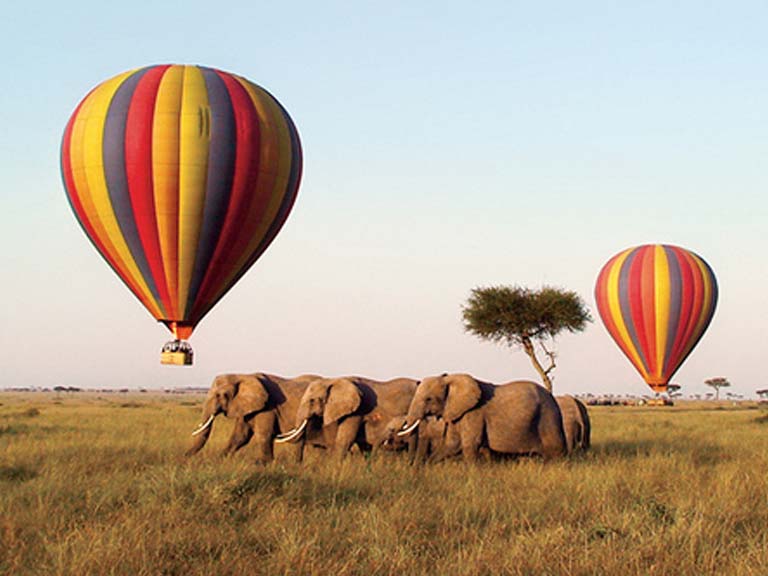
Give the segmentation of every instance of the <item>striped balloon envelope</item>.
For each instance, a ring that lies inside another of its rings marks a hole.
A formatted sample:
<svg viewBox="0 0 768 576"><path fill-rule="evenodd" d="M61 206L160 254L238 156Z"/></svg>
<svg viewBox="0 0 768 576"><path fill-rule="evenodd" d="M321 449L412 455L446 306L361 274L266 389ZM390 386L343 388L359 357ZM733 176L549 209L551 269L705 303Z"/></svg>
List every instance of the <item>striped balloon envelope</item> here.
<svg viewBox="0 0 768 576"><path fill-rule="evenodd" d="M693 252L672 245L650 244L624 250L609 260L598 274L595 290L595 297L600 316L609 333L651 388L657 392L666 392L669 381L697 344L710 324L718 300L718 288L715 276L708 264Z"/></svg>
<svg viewBox="0 0 768 576"><path fill-rule="evenodd" d="M71 208L92 244L143 305L179 339L188 338L197 324L263 253L281 229L294 204L303 167L299 135L289 115L270 93L242 77L210 68L187 65L157 65L124 72L96 86L78 105L65 128L61 150L62 177Z"/></svg>

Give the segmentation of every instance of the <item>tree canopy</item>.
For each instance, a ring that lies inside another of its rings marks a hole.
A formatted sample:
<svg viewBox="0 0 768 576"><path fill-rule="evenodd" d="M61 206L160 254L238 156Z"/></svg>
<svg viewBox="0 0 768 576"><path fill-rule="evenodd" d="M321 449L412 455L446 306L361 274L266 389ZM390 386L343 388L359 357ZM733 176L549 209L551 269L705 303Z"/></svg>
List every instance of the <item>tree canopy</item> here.
<svg viewBox="0 0 768 576"><path fill-rule="evenodd" d="M720 388L724 388L732 386L727 378L721 377L716 377L708 379L703 382L708 386L714 388L716 392L716 399L719 399L719 392Z"/></svg>
<svg viewBox="0 0 768 576"><path fill-rule="evenodd" d="M554 340L557 335L564 331L573 333L583 331L592 319L584 302L575 292L549 286L536 290L518 286L492 286L474 288L462 310L465 331L472 333L482 339L505 344L511 347L521 346L528 355L548 390L553 390L550 374L555 367L556 352L544 344L549 339ZM544 367L538 357L534 344L538 344L548 359L548 366Z"/></svg>

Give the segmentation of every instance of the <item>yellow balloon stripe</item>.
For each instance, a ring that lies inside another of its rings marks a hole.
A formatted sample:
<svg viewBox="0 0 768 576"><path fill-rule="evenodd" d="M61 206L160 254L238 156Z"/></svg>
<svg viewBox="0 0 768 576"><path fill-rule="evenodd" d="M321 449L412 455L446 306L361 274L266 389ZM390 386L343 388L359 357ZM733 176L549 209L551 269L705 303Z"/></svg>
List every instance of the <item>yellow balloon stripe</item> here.
<svg viewBox="0 0 768 576"><path fill-rule="evenodd" d="M152 164L155 206L159 240L164 272L171 302L168 312L170 318L182 318L184 311L180 309L178 295L178 273L179 269L178 246L178 209L180 130L179 115L183 88L184 66L174 65L165 72L158 88L153 121L152 144Z"/></svg>
<svg viewBox="0 0 768 576"><path fill-rule="evenodd" d="M265 237L277 214L287 192L287 185L291 169L291 140L288 126L278 105L270 95L261 88L246 81L245 86L253 102L263 126L270 134L270 138L274 144L274 148L270 147L269 153L264 163L266 173L271 173L275 178L271 180L272 188L270 194L270 201L254 236L245 253L247 260Z"/></svg>
<svg viewBox="0 0 768 576"><path fill-rule="evenodd" d="M201 70L194 66L184 66L183 90L181 99L179 173L178 272L178 305L183 317L196 258L204 211L207 177L207 165L210 140L210 114L206 84Z"/></svg>
<svg viewBox="0 0 768 576"><path fill-rule="evenodd" d="M652 375L660 384L663 380L663 372L669 321L671 304L669 264L666 252L663 246L657 244L654 248L654 287L655 309L655 342L656 350L648 353L655 353L656 361L655 371Z"/></svg>
<svg viewBox="0 0 768 576"><path fill-rule="evenodd" d="M647 376L647 372L633 342L623 317L619 297L619 282L622 266L633 249L627 249L617 257L609 272L606 289L611 318L616 326L621 343L622 348L644 378Z"/></svg>
<svg viewBox="0 0 768 576"><path fill-rule="evenodd" d="M103 155L103 135L107 112L113 96L124 80L136 71L131 71L120 75L100 85L91 93L77 117L73 126L72 153L73 175L86 216L97 237L103 244L108 254L137 291L136 295L153 315L160 315L161 311L137 266L124 239L113 209L107 188Z"/></svg>

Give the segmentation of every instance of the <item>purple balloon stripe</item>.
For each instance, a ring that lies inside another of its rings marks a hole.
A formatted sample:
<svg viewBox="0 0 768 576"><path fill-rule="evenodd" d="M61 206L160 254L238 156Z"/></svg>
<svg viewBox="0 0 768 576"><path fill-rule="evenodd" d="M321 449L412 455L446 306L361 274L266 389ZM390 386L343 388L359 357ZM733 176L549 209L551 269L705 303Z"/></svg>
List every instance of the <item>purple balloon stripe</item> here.
<svg viewBox="0 0 768 576"><path fill-rule="evenodd" d="M640 358L646 373L650 373L649 366L645 353L640 343L636 328L633 319L629 292L630 278L630 274L633 262L640 255L642 248L637 248L629 254L622 265L619 276L618 291L620 307L622 316L635 350Z"/></svg>
<svg viewBox="0 0 768 576"><path fill-rule="evenodd" d="M110 103L106 117L103 135L103 161L108 194L122 235L137 266L155 301L165 315L165 311L140 238L131 201L125 163L125 137L128 112L135 90L142 77L152 67L148 67L140 70L130 76L119 86Z"/></svg>
<svg viewBox="0 0 768 576"><path fill-rule="evenodd" d="M235 116L230 96L225 84L214 70L207 68L201 68L205 80L209 104L211 122L207 180L202 227L185 309L185 317L191 317L193 306L216 248L227 214L235 168L237 138Z"/></svg>
<svg viewBox="0 0 768 576"><path fill-rule="evenodd" d="M671 246L663 245L663 249L667 259L669 272L670 294L670 301L669 316L667 324L664 363L662 369L662 375L670 374L670 370L674 368L675 358L673 358L673 350L677 337L680 326L680 319L682 312L682 277L681 264L679 258L679 254Z"/></svg>

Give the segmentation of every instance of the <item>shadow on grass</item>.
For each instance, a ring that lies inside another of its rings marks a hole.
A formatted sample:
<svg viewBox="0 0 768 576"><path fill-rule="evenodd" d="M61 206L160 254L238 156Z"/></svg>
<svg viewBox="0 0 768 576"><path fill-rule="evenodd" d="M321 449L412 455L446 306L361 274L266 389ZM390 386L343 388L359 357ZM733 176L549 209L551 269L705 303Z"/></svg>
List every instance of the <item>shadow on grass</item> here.
<svg viewBox="0 0 768 576"><path fill-rule="evenodd" d="M696 465L707 466L731 460L732 456L720 446L709 444L705 444L700 441L692 442L685 438L681 438L677 440L657 439L652 440L610 441L594 445L592 449L592 454L600 458L605 457L622 459L626 460L643 459L655 455L668 455L688 459Z"/></svg>
<svg viewBox="0 0 768 576"><path fill-rule="evenodd" d="M10 424L0 426L0 437L9 436L15 436L21 434L27 433L29 430L29 426L22 424Z"/></svg>
<svg viewBox="0 0 768 576"><path fill-rule="evenodd" d="M36 470L22 465L17 465L15 466L0 466L0 482L20 483L35 478L38 474Z"/></svg>
<svg viewBox="0 0 768 576"><path fill-rule="evenodd" d="M287 502L291 505L301 507L312 506L324 509L339 508L362 501L368 501L375 495L373 490L367 487L344 484L338 484L307 477L293 475L285 470L276 468L262 470L254 473L237 484L230 490L229 501L232 506L247 502L251 498L268 500L274 498L279 498Z"/></svg>

